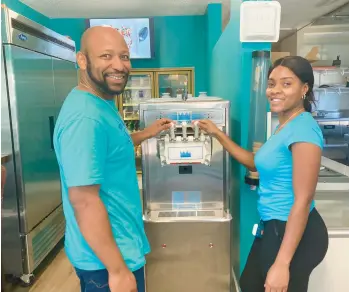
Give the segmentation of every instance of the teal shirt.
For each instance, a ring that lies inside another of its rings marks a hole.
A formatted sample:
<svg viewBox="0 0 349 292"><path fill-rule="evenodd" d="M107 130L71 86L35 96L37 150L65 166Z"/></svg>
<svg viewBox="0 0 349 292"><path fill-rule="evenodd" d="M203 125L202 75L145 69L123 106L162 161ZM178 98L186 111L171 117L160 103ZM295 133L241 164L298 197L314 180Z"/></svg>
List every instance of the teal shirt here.
<svg viewBox="0 0 349 292"><path fill-rule="evenodd" d="M66 254L74 267L83 270L93 270L106 269L91 249L81 233L75 217L74 212L68 196L68 188L100 184L100 197L106 208L115 240L128 267L132 272L145 265L145 255L150 252L150 247L144 230L141 201L136 172L134 146L131 138L123 122L120 117L113 101L106 101L89 93L74 88L67 97L63 105L56 123L54 135L54 146L60 169L62 192L63 207L66 220L65 243Z"/></svg>
<svg viewBox="0 0 349 292"><path fill-rule="evenodd" d="M283 221L287 221L292 207L294 203L293 178L293 170L292 153L290 150L290 146L295 143L300 142L311 143L323 149L323 136L320 128L310 113L305 112L299 115L291 121L282 129L268 140L255 155L255 164L260 176L258 207L259 214L262 220L266 221L274 219ZM314 207L314 200L310 208L310 212Z"/></svg>

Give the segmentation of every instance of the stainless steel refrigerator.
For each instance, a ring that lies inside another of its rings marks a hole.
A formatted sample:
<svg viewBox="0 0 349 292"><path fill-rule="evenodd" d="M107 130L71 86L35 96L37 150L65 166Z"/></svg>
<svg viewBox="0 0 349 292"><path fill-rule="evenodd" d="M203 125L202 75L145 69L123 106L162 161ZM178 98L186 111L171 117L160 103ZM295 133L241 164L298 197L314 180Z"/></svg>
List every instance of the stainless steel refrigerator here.
<svg viewBox="0 0 349 292"><path fill-rule="evenodd" d="M65 223L62 206L59 170L53 147L53 131L55 122L62 104L69 91L77 84L77 79L75 42L2 6L1 31L2 35L1 60L2 79L1 112L1 140L2 156L10 157L5 165L7 169L7 176L2 207L2 268L4 274L11 275L21 280L24 285L31 285L33 278L33 272L49 253L64 236Z"/></svg>

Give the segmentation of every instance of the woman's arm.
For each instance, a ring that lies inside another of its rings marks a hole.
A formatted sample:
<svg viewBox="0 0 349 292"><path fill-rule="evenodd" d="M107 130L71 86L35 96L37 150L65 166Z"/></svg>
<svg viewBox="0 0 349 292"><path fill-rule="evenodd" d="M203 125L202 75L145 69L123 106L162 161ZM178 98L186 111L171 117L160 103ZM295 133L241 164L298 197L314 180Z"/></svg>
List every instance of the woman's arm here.
<svg viewBox="0 0 349 292"><path fill-rule="evenodd" d="M316 188L319 170L321 162L321 150L318 146L308 143L296 143L291 146L293 162L293 185L295 200L287 221L285 233L278 254L274 263L268 272L265 284L265 292L277 291L275 292L287 291L290 276L289 271L290 264L304 232L309 216L310 206L314 196Z"/></svg>
<svg viewBox="0 0 349 292"><path fill-rule="evenodd" d="M303 235L308 219L310 206L315 194L316 187L318 179L318 175L321 164L321 148L315 145L308 143L296 143L292 146L293 168L293 185L295 200L287 221L285 233L282 243L275 262L289 266L296 250Z"/></svg>
<svg viewBox="0 0 349 292"><path fill-rule="evenodd" d="M252 171L256 171L256 167L254 161L254 154L244 149L235 143L224 133L217 128L211 121L207 120L202 120L204 121L199 121L199 127L210 135L216 138L223 147L229 152L232 157L247 168Z"/></svg>

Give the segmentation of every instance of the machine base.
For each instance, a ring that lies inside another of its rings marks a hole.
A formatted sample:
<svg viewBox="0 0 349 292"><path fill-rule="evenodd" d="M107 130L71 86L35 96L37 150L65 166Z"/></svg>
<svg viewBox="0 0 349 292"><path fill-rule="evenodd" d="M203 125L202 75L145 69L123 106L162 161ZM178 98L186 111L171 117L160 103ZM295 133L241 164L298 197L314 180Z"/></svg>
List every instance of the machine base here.
<svg viewBox="0 0 349 292"><path fill-rule="evenodd" d="M221 222L145 222L145 227L152 250L148 256L145 271L146 287L146 291L151 292L223 292L237 292L235 280L232 269L231 256L231 218Z"/></svg>

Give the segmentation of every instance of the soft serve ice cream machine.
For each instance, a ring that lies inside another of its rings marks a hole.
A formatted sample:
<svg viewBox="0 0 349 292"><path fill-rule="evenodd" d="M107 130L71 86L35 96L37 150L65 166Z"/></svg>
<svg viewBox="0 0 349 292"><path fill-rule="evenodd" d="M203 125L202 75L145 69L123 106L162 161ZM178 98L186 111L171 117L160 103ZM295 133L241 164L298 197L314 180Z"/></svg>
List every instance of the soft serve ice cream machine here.
<svg viewBox="0 0 349 292"><path fill-rule="evenodd" d="M143 208L145 227L152 251L148 256L145 272L146 290L150 292L229 292L236 291L232 269L232 242L231 238L232 220L230 209L230 194L229 157L217 140L200 130L196 121L203 119L210 119L224 132L229 133L229 102L221 99L207 97L203 99L195 99L184 101L174 101L155 99L140 104L141 127L146 127L163 117L173 120L173 124L170 129L161 133L155 138L149 139L142 144Z"/></svg>
<svg viewBox="0 0 349 292"><path fill-rule="evenodd" d="M160 139L158 141L161 166L175 164L191 164L196 163L209 165L211 160L211 138L199 131L198 121L194 121L190 123L191 119L191 113L184 112L186 113L178 113L172 114L175 120L172 124L169 133ZM188 131L192 130L194 132L192 135L188 135ZM181 132L179 134L178 128Z"/></svg>

